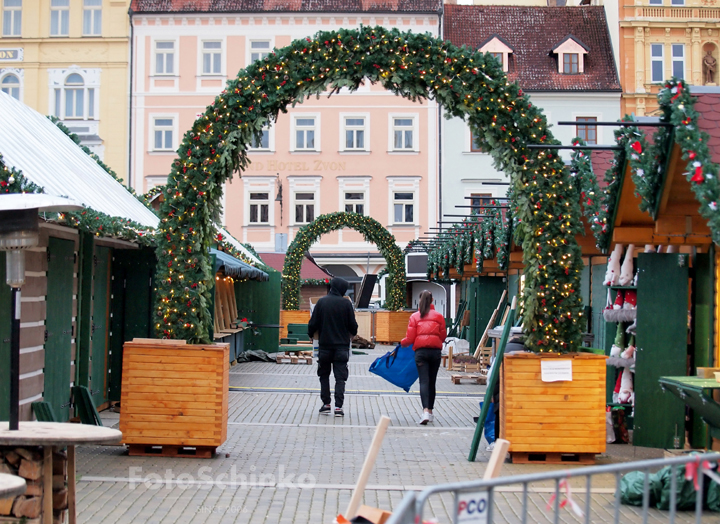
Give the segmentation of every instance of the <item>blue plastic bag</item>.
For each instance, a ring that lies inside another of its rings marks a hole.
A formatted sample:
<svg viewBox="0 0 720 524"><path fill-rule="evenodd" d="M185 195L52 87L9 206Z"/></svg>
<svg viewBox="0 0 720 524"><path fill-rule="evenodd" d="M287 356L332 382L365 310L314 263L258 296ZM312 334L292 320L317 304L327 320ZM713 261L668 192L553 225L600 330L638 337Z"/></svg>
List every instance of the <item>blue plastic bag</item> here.
<svg viewBox="0 0 720 524"><path fill-rule="evenodd" d="M490 402L490 406L484 423L484 435L488 443L488 444L492 444L496 439L495 432L495 414L494 407L492 402ZM483 402L480 402L480 408L482 412Z"/></svg>
<svg viewBox="0 0 720 524"><path fill-rule="evenodd" d="M394 350L376 359L370 366L369 371L383 378L394 385L401 388L408 393L410 388L418 379L418 372L412 347L402 347L398 344Z"/></svg>

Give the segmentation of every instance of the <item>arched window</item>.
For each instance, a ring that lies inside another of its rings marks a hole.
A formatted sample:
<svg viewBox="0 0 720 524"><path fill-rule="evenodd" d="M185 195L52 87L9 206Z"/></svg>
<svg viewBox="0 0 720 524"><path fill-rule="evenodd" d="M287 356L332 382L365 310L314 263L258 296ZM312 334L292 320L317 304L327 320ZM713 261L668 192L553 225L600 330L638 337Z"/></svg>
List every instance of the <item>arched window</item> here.
<svg viewBox="0 0 720 524"><path fill-rule="evenodd" d="M4 77L0 83L0 90L18 100L20 99L20 80L15 74L9 74Z"/></svg>
<svg viewBox="0 0 720 524"><path fill-rule="evenodd" d="M55 115L62 119L94 119L95 93L95 89L87 87L83 77L77 73L71 73L66 77L62 88L55 88Z"/></svg>

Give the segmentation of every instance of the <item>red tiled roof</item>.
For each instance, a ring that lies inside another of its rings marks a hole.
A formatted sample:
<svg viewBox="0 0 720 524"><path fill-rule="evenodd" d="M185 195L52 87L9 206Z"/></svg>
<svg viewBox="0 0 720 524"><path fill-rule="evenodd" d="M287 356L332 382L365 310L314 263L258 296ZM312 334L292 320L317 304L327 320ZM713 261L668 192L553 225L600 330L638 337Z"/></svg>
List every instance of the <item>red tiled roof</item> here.
<svg viewBox="0 0 720 524"><path fill-rule="evenodd" d="M605 181L605 174L610 167L616 151L608 150L596 150L592 151L591 158L592 168L599 186L602 189L608 185Z"/></svg>
<svg viewBox="0 0 720 524"><path fill-rule="evenodd" d="M562 7L479 6L445 4L444 38L457 46L467 46L475 50L494 33L500 35L514 50L509 59L508 79L517 82L525 91L621 91L613 55L604 8L600 6ZM584 73L571 75L558 73L557 55L551 51L556 44L571 35L590 48L584 59Z"/></svg>
<svg viewBox="0 0 720 524"><path fill-rule="evenodd" d="M715 93L703 93L693 94L696 98L694 109L699 113L698 124L699 129L706 132L710 137L708 143L712 156L712 161L716 163L720 163L720 92Z"/></svg>
<svg viewBox="0 0 720 524"><path fill-rule="evenodd" d="M315 279L319 280L324 279L331 279L332 275L307 258L304 258L301 268L300 277L302 279ZM285 253L258 253L265 264L280 272L282 272L285 259Z"/></svg>
<svg viewBox="0 0 720 524"><path fill-rule="evenodd" d="M268 12L307 12L314 13L331 12L347 13L358 12L377 13L396 12L421 13L437 13L442 5L442 0L132 0L131 7L132 12L139 13L180 12L217 13Z"/></svg>

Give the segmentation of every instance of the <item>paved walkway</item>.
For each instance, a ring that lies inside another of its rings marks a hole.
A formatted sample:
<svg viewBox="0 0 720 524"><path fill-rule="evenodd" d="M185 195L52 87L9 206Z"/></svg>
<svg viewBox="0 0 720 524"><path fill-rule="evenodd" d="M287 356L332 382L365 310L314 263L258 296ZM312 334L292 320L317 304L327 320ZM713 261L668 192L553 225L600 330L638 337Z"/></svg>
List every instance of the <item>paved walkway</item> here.
<svg viewBox="0 0 720 524"><path fill-rule="evenodd" d="M397 508L405 492L436 484L481 478L489 457L483 441L476 463L466 461L480 401L486 387L472 384L453 385L446 370L440 370L434 425L417 426L421 409L417 387L408 395L367 371L371 362L389 348L381 346L365 355L352 355L344 418L327 417L316 413L320 405L316 365L247 362L231 368L228 439L213 459L142 457L128 457L123 447L81 447L78 451L78 495L79 523L186 523L331 524L336 515L345 511L380 415L388 415L392 421L365 493L364 504L387 509ZM593 522L612 522L613 478L599 478L593 480ZM522 492L508 487L498 497L494 522L520 522L518 512L522 505ZM551 522L552 515L544 509L553 487L541 484L529 495L531 522ZM609 445L609 453L599 458L600 463L646 458L661 455L661 451ZM442 523L452 523L453 501L448 495L432 498L425 518L435 517ZM502 475L529 473L560 467L506 464ZM622 522L642 522L636 508L622 506ZM117 423L118 414L103 412L103 417L108 425ZM719 522L720 515L707 514L702 522ZM667 517L663 512L653 511L651 523ZM576 521L572 514L563 510L561 522ZM692 515L682 513L676 522L693 522Z"/></svg>

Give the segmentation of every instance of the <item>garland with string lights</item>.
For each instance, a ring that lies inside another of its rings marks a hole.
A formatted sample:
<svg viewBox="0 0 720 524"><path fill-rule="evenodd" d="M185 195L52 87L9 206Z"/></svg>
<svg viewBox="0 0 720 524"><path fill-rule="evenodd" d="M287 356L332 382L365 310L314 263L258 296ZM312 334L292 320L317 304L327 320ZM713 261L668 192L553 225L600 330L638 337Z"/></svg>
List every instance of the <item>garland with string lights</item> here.
<svg viewBox="0 0 720 524"><path fill-rule="evenodd" d="M8 168L3 161L2 153L0 155L0 194L7 193L44 193L43 188L37 185L25 177L23 173L13 167Z"/></svg>
<svg viewBox="0 0 720 524"><path fill-rule="evenodd" d="M212 240L212 221L219 217L223 183L234 173L248 168L247 144L261 136L263 126L277 119L278 114L308 96L339 92L344 87L354 92L366 79L408 100L434 99L445 108L447 116L466 119L475 135L482 136L491 148L495 165L510 176L514 190L515 238L522 242L526 272L523 325L529 347L545 351L570 351L581 345L579 288L582 262L574 237L580 217L579 205L568 203L566 196L571 184L561 158L551 152L527 149L528 144L555 144L544 115L515 84L509 84L499 62L487 55L423 34L366 26L358 30L342 29L298 40L241 70L185 135L168 178L166 198L162 205L158 252L157 297L154 316L157 336L207 342L211 317L208 306L214 279L204 253ZM404 301L397 282L390 282L395 294L387 299L390 310L402 307ZM400 279L399 273L391 271L391 280Z"/></svg>
<svg viewBox="0 0 720 524"><path fill-rule="evenodd" d="M570 168L571 176L574 176L575 190L581 203L584 215L585 215L592 230L598 229L602 230L601 205L603 194L600 189L592 164L592 152L576 149L571 152L571 161ZM577 137L572 140L572 144L576 146L585 146L586 144L582 138Z"/></svg>
<svg viewBox="0 0 720 524"><path fill-rule="evenodd" d="M699 203L700 214L708 221L714 243L720 244L720 215L718 208L720 193L719 166L713 162L709 142L709 136L698 128L698 113L694 107L694 100L686 83L682 80L674 78L665 83L664 88L659 91L658 98L663 115L660 121L673 123L674 131L664 127L657 131L655 143L662 147L663 154L657 157L658 166L664 166L670 137L673 132L674 142L680 146L682 160L686 162L685 175ZM648 200L648 208L654 210L660 187L660 172L657 182L648 188L647 193L642 193L643 201Z"/></svg>
<svg viewBox="0 0 720 524"><path fill-rule="evenodd" d="M381 254L387 262L388 272L386 308L395 312L405 307L405 270L404 257L393 236L378 222L372 218L361 214L345 212L338 212L319 216L314 221L299 229L287 251L282 274L282 301L284 310L298 310L300 303L300 271L305 254L310 248L323 234L345 228L349 228L361 233L366 241L376 244Z"/></svg>
<svg viewBox="0 0 720 524"><path fill-rule="evenodd" d="M591 228L596 238L596 245L603 251L608 251L612 241L612 231L609 226L613 219L619 198L620 180L624 174L623 170L629 165L631 176L639 170L642 173L649 169L648 164L651 153L648 147L644 133L635 126L624 126L614 131L615 141L622 148L615 152L610 168L605 174L606 186L600 200L599 214L592 219ZM630 117L625 116L623 122L632 121Z"/></svg>

